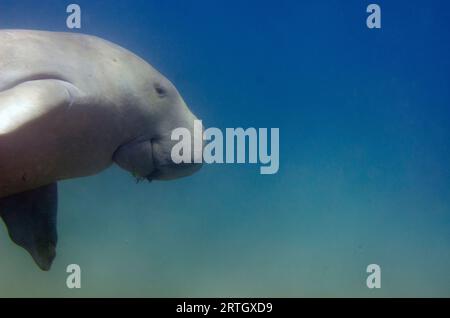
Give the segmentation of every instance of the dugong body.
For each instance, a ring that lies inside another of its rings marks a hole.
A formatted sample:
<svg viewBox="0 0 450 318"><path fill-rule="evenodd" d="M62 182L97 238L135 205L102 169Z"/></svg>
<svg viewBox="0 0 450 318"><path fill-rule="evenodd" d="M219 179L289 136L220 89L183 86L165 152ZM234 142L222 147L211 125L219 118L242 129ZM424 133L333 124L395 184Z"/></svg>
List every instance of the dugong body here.
<svg viewBox="0 0 450 318"><path fill-rule="evenodd" d="M78 34L20 30L2 30L0 34L0 214L7 225L12 240L27 249L41 268L48 271L55 255L57 194L56 181L65 179L91 175L101 171L115 162L138 178L157 179L171 179L191 174L198 169L198 165L175 165L170 159L170 150L173 143L170 138L171 131L179 126L193 130L195 117L190 111L174 86L162 75L142 59L121 47L96 37Z"/></svg>

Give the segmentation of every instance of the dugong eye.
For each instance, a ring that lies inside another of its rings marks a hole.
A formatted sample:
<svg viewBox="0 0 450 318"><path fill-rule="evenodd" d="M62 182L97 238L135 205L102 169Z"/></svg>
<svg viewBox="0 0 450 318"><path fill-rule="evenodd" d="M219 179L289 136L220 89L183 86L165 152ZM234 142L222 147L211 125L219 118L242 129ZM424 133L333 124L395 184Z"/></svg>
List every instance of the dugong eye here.
<svg viewBox="0 0 450 318"><path fill-rule="evenodd" d="M167 95L167 91L161 84L157 83L155 83L154 86L155 91L160 98L161 96L161 98L166 96Z"/></svg>

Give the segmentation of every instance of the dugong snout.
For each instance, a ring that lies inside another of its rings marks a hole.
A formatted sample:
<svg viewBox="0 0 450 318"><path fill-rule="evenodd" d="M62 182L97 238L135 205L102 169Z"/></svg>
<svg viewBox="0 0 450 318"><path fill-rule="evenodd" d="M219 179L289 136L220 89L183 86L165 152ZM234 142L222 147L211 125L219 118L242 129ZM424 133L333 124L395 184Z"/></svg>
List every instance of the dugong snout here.
<svg viewBox="0 0 450 318"><path fill-rule="evenodd" d="M135 140L120 147L113 155L113 160L122 168L132 173L138 180L147 179L148 181L157 180L171 180L192 175L202 167L202 162L201 158L204 145L201 139L203 130L203 126L198 127L198 120L189 110L183 121L177 121L178 124L174 124L166 131L152 138L146 137L142 137ZM191 139L190 155L191 159L187 162L178 163L172 156L172 149L179 141L173 139L172 132L177 129L183 129ZM194 140L196 135L200 135L200 140ZM193 147L196 142L197 146Z"/></svg>
<svg viewBox="0 0 450 318"><path fill-rule="evenodd" d="M154 171L146 177L151 180L168 180L175 179L191 175L199 170L202 166L202 159L204 143L203 144L202 136L204 129L199 119L186 107L184 112L184 116L182 120L175 122L179 124L172 125L170 130L165 132L162 136L153 140L152 145L152 152L154 164ZM190 159L180 162L179 157L180 152L183 153L183 157ZM180 144L185 145L189 144L180 151Z"/></svg>

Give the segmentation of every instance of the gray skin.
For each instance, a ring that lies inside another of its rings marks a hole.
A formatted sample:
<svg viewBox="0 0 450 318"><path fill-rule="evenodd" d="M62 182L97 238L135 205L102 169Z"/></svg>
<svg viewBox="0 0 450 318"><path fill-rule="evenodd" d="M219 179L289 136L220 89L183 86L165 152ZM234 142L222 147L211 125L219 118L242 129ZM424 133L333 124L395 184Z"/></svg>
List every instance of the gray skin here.
<svg viewBox="0 0 450 318"><path fill-rule="evenodd" d="M149 177L155 179L171 179L193 173L200 166L190 165L181 167L172 163L169 152L174 143L170 138L171 131L177 127L193 128L195 118L172 83L147 63L132 53L116 45L96 37L76 34L17 30L7 30L0 33L0 198L47 184L59 180L95 174L110 166L115 157L121 166L140 178ZM129 151L119 151L128 147Z"/></svg>
<svg viewBox="0 0 450 318"><path fill-rule="evenodd" d="M123 48L97 37L78 34L22 30L1 30L0 35L0 201L15 198L6 206L16 206L18 199L13 196L50 185L60 180L97 174L115 162L139 179L167 180L190 175L201 167L197 164L174 165L170 157L171 148L176 143L170 139L172 130L178 127L186 127L192 132L195 118L173 84L145 61ZM192 162L202 154L192 153ZM31 197L42 196L34 192Z"/></svg>

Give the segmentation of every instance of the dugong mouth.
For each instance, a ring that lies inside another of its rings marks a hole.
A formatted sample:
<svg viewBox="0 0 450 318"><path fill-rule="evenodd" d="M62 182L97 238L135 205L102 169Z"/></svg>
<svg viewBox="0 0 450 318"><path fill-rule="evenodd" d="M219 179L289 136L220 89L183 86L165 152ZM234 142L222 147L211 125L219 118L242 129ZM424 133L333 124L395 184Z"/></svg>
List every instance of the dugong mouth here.
<svg viewBox="0 0 450 318"><path fill-rule="evenodd" d="M155 170L151 172L151 173L144 177L148 182L152 182L153 180L158 178L158 174L160 174L160 173L156 168Z"/></svg>
<svg viewBox="0 0 450 318"><path fill-rule="evenodd" d="M193 174L199 170L202 166L202 164L192 164L182 163L178 164L172 163L174 164L169 164L158 166L156 166L154 170L144 178L150 182L154 180L171 180L189 176Z"/></svg>

